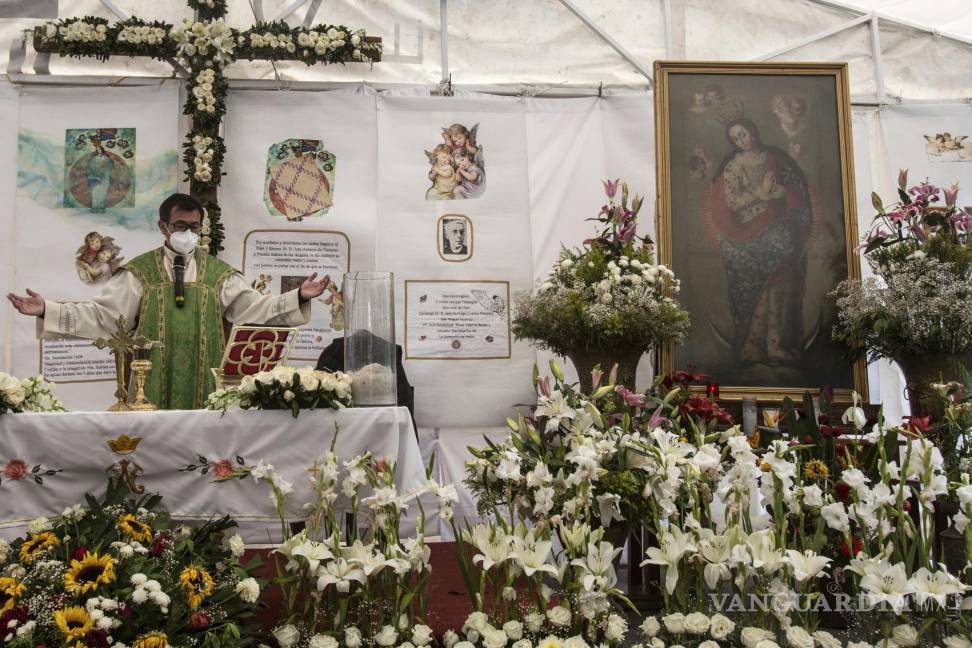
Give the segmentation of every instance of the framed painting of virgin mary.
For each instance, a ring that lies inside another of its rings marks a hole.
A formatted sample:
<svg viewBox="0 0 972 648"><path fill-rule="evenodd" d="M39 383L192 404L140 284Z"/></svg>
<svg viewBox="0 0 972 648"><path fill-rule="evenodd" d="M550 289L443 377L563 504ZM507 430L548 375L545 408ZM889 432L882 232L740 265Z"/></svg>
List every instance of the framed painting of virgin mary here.
<svg viewBox="0 0 972 648"><path fill-rule="evenodd" d="M771 400L798 395L806 390L833 389L835 401L849 400L853 389L866 396L866 365L847 361L831 336L837 309L829 294L841 280L861 274L855 247L857 238L847 66L843 64L655 62L655 81L659 256L681 279L680 301L690 312L692 327L683 345L661 350L661 370L687 369L706 374L719 386L720 397Z"/></svg>

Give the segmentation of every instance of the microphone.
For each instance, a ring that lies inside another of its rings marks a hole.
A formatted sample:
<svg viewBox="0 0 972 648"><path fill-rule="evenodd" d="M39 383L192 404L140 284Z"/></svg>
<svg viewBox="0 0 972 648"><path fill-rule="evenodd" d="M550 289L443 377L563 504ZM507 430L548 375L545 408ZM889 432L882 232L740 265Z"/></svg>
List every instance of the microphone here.
<svg viewBox="0 0 972 648"><path fill-rule="evenodd" d="M175 303L177 307L183 307L185 303L184 290L184 281L185 261L183 255L175 255L173 262L173 267L175 282L174 290L175 294Z"/></svg>

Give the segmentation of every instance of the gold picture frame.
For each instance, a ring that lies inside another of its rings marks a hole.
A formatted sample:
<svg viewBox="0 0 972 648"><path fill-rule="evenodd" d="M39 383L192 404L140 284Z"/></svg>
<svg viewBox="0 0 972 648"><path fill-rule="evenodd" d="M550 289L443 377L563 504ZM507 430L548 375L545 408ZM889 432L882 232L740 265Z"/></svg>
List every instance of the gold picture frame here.
<svg viewBox="0 0 972 648"><path fill-rule="evenodd" d="M867 398L866 362L847 362L830 336L837 308L828 294L840 280L860 277L860 261L854 249L858 238L855 196L848 67L846 63L758 63L659 61L654 64L658 260L672 268L682 283L680 298L692 317L692 331L679 348L671 343L660 349L660 372L692 368L719 384L720 399L775 401L830 387L836 401L849 401L853 390Z"/></svg>

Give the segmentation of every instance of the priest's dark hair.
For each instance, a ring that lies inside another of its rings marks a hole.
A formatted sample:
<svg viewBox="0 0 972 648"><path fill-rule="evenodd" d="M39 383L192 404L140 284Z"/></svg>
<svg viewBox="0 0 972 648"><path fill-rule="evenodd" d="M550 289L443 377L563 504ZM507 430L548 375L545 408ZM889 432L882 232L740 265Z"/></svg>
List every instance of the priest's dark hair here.
<svg viewBox="0 0 972 648"><path fill-rule="evenodd" d="M172 210L177 208L181 211L197 211L201 220L203 216L203 208L200 202L195 198L189 195L180 193L174 193L164 200L159 207L159 217L162 222L169 223Z"/></svg>

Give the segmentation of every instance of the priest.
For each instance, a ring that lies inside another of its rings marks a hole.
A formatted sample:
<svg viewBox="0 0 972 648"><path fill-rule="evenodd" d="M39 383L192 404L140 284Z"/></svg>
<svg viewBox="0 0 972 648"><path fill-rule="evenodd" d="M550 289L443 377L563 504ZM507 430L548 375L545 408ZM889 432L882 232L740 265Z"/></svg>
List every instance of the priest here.
<svg viewBox="0 0 972 648"><path fill-rule="evenodd" d="M146 396L162 409L192 409L202 407L208 394L215 388L210 368L219 366L226 343L224 322L279 326L297 326L309 322L311 300L322 294L331 280L327 275L318 280L316 272L305 279L299 288L280 295L263 295L249 286L240 272L198 247L203 215L202 205L192 196L176 193L160 205L158 227L165 240L163 246L132 259L109 280L100 296L85 302L58 302L45 300L41 295L29 289L26 297L8 293L8 298L21 314L37 317L38 338L71 337L93 339L113 335L120 315L141 335L162 344L151 352L153 368L146 383Z"/></svg>

